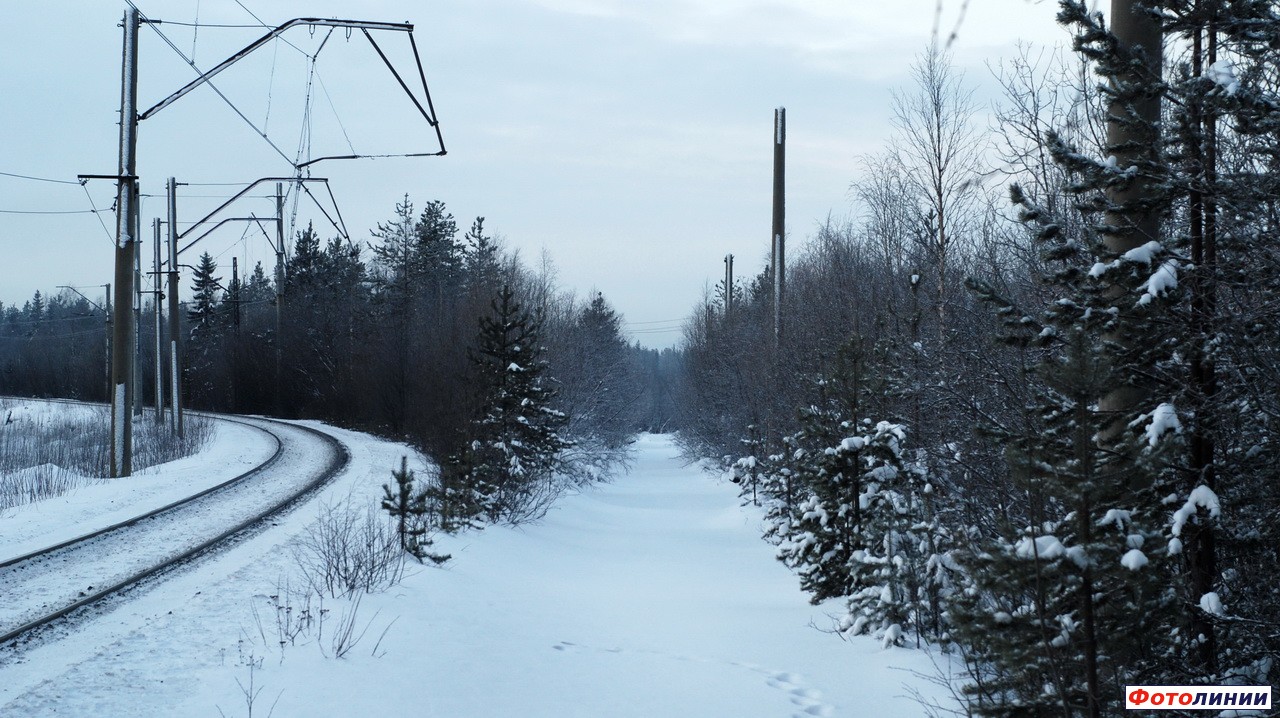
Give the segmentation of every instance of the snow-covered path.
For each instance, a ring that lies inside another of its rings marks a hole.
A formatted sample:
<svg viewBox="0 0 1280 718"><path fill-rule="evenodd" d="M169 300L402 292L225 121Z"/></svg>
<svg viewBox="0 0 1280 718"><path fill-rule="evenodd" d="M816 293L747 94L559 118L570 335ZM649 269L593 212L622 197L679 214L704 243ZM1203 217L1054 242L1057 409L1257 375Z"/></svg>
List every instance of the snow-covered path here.
<svg viewBox="0 0 1280 718"><path fill-rule="evenodd" d="M68 641L32 650L15 663L0 666L0 715L244 715L250 713L242 686L260 689L253 716L436 716L441 718L698 717L919 716L925 711L907 696L906 683L932 695L938 690L898 668L931 671L926 655L907 649L884 650L870 638L847 643L812 628L831 625L824 608L808 606L792 575L772 558L772 548L758 538L758 516L737 504L735 488L681 463L668 436L645 436L639 443L632 473L561 501L544 521L520 529L493 528L440 542L455 559L444 569L422 568L388 592L364 597L356 623L366 636L343 660L331 657L335 619L356 609L350 601L325 601L330 615L323 637L307 633L295 645L279 646L276 613L285 580L298 583L288 544L316 514L316 507L303 507L274 528L179 576L87 626ZM329 429L350 447L353 466L316 502L348 500L371 505L405 447L351 432Z"/></svg>
<svg viewBox="0 0 1280 718"><path fill-rule="evenodd" d="M738 716L923 716L902 685L912 676L891 666L929 670L926 658L915 651L883 650L871 639L845 643L810 626L829 627L826 611L808 605L794 577L772 557L772 548L759 538L757 517L738 506L735 487L682 464L669 436L645 436L639 441L634 469L611 484L562 501L542 524L522 530L489 530L455 555L456 564L443 575L423 576L423 610L398 638L416 634L426 650L426 677L439 676L441 685L404 698L391 713L404 716L414 705L431 707L422 716ZM406 666L397 678L411 684L415 668Z"/></svg>

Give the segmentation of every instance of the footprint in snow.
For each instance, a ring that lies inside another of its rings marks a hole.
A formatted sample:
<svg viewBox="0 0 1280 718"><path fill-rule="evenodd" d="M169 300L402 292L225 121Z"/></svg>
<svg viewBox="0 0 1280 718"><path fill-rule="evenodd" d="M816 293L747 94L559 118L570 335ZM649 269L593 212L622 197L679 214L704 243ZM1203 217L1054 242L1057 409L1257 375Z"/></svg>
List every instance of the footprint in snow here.
<svg viewBox="0 0 1280 718"><path fill-rule="evenodd" d="M797 674L789 672L775 672L754 664L672 654L653 650L641 650L634 652L664 657L669 659L705 663L721 663L752 671L766 676L766 684L789 694L791 703L796 706L796 712L792 714L792 718L827 718L833 715L834 708L821 700L821 692L805 686L803 678ZM626 651L620 648L598 648L581 646L571 642L563 641L551 646L556 651L577 651L588 650L600 653L620 654Z"/></svg>
<svg viewBox="0 0 1280 718"><path fill-rule="evenodd" d="M803 677L793 673L779 672L769 674L766 683L772 687L787 692L793 705L797 706L797 712L793 714L793 718L803 718L826 717L833 715L834 708L821 700L821 693L815 689L805 687Z"/></svg>

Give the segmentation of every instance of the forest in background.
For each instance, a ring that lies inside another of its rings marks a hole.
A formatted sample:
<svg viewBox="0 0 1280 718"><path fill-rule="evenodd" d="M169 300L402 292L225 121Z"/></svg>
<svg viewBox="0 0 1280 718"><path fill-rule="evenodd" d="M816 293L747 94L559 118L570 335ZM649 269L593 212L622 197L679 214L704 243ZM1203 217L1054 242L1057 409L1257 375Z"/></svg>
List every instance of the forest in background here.
<svg viewBox="0 0 1280 718"><path fill-rule="evenodd" d="M196 409L320 419L410 441L441 462L465 445L470 424L483 413L484 392L477 380L482 318L492 315L504 286L535 326L535 363L544 363L553 405L568 416L563 433L574 441L566 465L591 476L623 460L625 443L636 430L672 428L674 409L672 384L680 362L677 351L645 349L624 340L622 318L601 294L584 298L559 287L549 258L533 269L488 232L481 217L463 231L441 202L429 202L418 212L406 196L366 244L321 238L310 226L297 233L291 246L282 294L280 336L276 335L276 286L261 264L235 273L203 254L190 278L182 319L185 405ZM73 292L38 293L21 306L0 306L0 392L13 395L105 400L107 351L102 307ZM154 336L149 299L140 324L142 402L153 407ZM282 358L278 382L274 357L278 341Z"/></svg>

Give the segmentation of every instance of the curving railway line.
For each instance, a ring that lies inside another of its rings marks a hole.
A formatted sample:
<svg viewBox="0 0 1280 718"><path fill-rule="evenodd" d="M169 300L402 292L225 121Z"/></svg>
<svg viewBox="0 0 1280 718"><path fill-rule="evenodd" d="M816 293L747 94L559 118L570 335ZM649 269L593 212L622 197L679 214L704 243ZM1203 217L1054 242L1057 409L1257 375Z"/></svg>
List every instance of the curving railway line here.
<svg viewBox="0 0 1280 718"><path fill-rule="evenodd" d="M340 473L351 461L346 447L334 437L312 428L263 418L208 415L216 419L250 426L273 437L277 448L267 460L249 471L173 503L101 529L20 556L0 558L0 647L13 648L38 639L42 632L67 620L71 621L137 586L268 524L271 518L300 502Z"/></svg>

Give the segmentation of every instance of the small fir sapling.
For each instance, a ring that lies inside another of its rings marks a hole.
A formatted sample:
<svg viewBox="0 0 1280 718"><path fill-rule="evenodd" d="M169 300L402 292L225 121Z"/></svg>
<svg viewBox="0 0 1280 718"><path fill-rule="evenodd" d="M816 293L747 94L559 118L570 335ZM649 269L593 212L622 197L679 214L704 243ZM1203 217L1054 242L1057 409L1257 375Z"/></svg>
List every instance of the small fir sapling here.
<svg viewBox="0 0 1280 718"><path fill-rule="evenodd" d="M383 484L384 494L381 505L396 521L401 547L408 553L420 562L427 559L437 564L445 563L451 556L432 553L428 550L433 542L426 537L427 529L425 517L428 512L427 496L425 491L416 491L414 484L415 477L413 472L407 468L407 457L402 457L400 470L392 472L395 483L395 490L388 484Z"/></svg>

